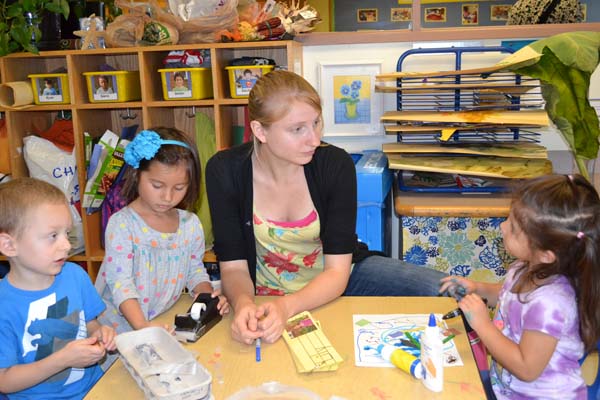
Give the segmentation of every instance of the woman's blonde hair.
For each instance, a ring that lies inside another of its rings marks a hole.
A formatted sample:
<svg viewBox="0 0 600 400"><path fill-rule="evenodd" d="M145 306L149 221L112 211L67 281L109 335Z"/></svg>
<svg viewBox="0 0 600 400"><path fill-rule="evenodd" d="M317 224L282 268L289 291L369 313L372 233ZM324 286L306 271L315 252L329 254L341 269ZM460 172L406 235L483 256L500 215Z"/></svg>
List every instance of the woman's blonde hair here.
<svg viewBox="0 0 600 400"><path fill-rule="evenodd" d="M291 110L290 105L295 101L303 102L313 107L320 115L322 111L321 100L319 95L312 85L301 76L289 71L283 70L277 70L262 76L253 87L249 95L249 117L251 121L257 121L267 128L273 123L281 119Z"/></svg>

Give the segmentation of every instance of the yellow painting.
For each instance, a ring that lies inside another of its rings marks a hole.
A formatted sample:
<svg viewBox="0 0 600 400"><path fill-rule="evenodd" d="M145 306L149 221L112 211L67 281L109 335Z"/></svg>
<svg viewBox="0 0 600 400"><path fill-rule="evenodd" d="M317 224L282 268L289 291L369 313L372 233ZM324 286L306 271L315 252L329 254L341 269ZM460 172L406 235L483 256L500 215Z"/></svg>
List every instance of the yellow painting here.
<svg viewBox="0 0 600 400"><path fill-rule="evenodd" d="M334 124L350 124L359 123L363 124L370 123L371 109L371 98L370 89L372 76L368 75L337 75L333 77L333 91L335 112L334 113Z"/></svg>

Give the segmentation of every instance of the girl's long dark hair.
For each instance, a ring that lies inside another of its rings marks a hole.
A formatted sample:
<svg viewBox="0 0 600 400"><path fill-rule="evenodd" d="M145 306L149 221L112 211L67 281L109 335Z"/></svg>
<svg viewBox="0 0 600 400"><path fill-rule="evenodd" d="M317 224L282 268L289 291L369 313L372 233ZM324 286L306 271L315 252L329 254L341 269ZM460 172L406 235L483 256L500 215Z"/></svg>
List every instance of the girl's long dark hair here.
<svg viewBox="0 0 600 400"><path fill-rule="evenodd" d="M511 209L511 216L519 225L527 237L532 248L540 251L549 250L555 253L555 261L551 263L532 265L522 269L518 283L514 287L515 292L521 293L523 288L529 284L534 284L553 275L560 274L568 278L576 293L580 324L580 334L587 350L593 350L600 337L600 200L594 187L580 175L548 175L530 180L515 191Z"/></svg>

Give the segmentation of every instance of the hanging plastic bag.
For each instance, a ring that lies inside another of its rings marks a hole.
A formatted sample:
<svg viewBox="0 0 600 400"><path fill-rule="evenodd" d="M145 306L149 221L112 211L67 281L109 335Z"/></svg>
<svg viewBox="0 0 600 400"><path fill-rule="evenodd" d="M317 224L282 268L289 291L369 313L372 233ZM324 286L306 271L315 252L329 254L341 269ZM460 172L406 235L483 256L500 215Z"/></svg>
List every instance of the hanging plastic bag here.
<svg viewBox="0 0 600 400"><path fill-rule="evenodd" d="M75 254L84 251L84 246L83 229L81 217L77 208L80 203L80 195L79 186L77 178L77 165L74 152L69 153L57 147L51 142L45 139L35 136L27 136L23 138L24 145L23 149L24 157L27 166L31 177L43 180L61 189L69 201L71 214L73 221L73 227L69 234L69 240L72 246L71 254Z"/></svg>

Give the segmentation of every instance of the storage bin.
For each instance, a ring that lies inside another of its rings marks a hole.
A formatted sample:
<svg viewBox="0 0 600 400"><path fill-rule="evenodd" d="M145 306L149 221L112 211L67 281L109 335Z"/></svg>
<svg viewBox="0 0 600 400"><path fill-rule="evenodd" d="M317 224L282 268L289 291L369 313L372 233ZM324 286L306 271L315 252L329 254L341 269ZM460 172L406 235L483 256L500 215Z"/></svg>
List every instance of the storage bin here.
<svg viewBox="0 0 600 400"><path fill-rule="evenodd" d="M249 65L243 66L229 66L225 68L228 70L231 96L233 98L247 98L252 88L258 79L263 75L273 70L274 66L272 65Z"/></svg>
<svg viewBox="0 0 600 400"><path fill-rule="evenodd" d="M70 104L70 94L67 73L48 73L46 74L31 74L27 76L31 79L34 95L34 100L35 104Z"/></svg>
<svg viewBox="0 0 600 400"><path fill-rule="evenodd" d="M385 153L378 151L365 151L360 159L355 164L357 179L357 198L359 202L383 202L390 190L393 177L391 172L388 168L388 161Z"/></svg>
<svg viewBox="0 0 600 400"><path fill-rule="evenodd" d="M161 73L162 86L163 88L163 95L165 100L174 100L205 99L213 97L212 77L210 68L166 68L157 70Z"/></svg>
<svg viewBox="0 0 600 400"><path fill-rule="evenodd" d="M178 400L207 400L212 399L210 390L212 378L210 374L195 358L190 352L185 350L177 340L163 328L157 327L149 327L138 330L122 333L116 337L116 344L124 365L143 391L147 399Z"/></svg>
<svg viewBox="0 0 600 400"><path fill-rule="evenodd" d="M89 101L93 103L104 102L123 102L140 100L141 96L140 86L139 71L102 71L100 72L86 72L82 74L86 77L88 91Z"/></svg>
<svg viewBox="0 0 600 400"><path fill-rule="evenodd" d="M391 195L390 195L382 202L363 202L359 201L357 204L357 210L356 233L360 241L366 244L370 250L385 252L386 256L390 254L391 246L391 218L390 205Z"/></svg>

